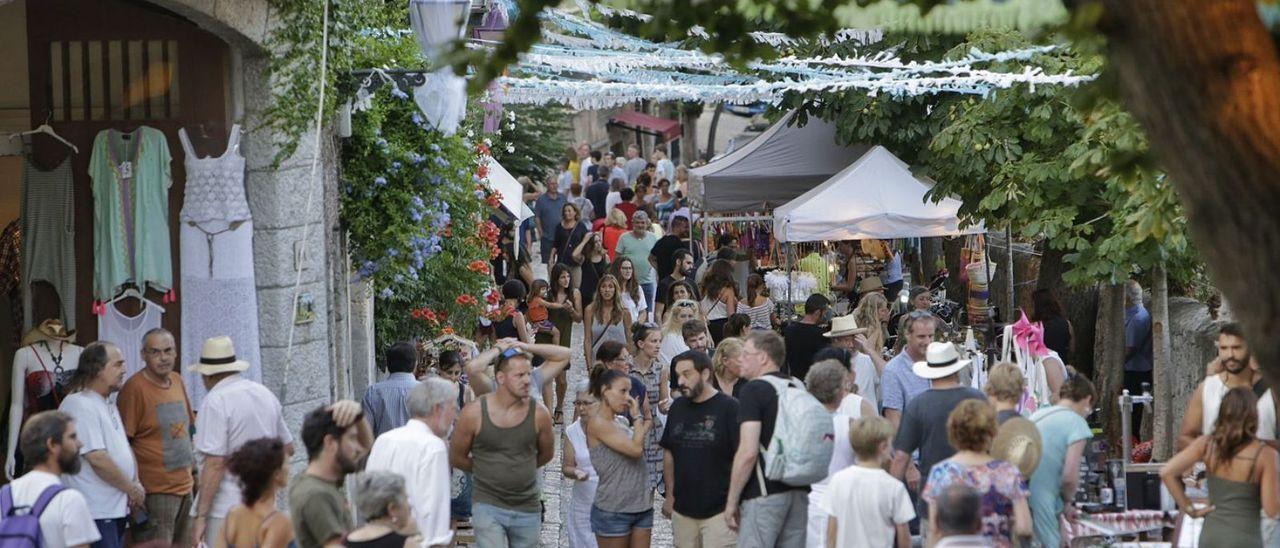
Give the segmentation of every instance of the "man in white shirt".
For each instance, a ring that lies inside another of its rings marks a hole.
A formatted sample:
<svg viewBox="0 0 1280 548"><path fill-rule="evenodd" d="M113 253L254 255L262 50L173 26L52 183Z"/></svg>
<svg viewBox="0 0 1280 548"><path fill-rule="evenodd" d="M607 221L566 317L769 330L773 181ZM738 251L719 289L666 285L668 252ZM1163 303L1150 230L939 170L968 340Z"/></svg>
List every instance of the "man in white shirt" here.
<svg viewBox="0 0 1280 548"><path fill-rule="evenodd" d="M76 490L62 487L59 476L63 474L76 475L81 467L79 455L81 445L78 439L74 420L67 414L57 411L46 411L30 417L22 429L19 446L25 461L32 464L32 470L4 487L3 498L10 499L14 508L30 508L30 513L39 516L40 530L45 547L85 547L100 540L101 536L95 525L84 496ZM40 500L50 488L62 488L45 501L44 509L38 508Z"/></svg>
<svg viewBox="0 0 1280 548"><path fill-rule="evenodd" d="M676 171L673 162L667 158L665 151L658 149L652 153L652 160L655 165L655 183L665 179L669 182L675 183Z"/></svg>
<svg viewBox="0 0 1280 548"><path fill-rule="evenodd" d="M66 474L63 479L66 485L80 491L87 500L94 501L89 511L101 536L98 546L113 548L123 546L126 518L131 510L145 505L145 491L138 479L136 462L117 407L108 401L108 397L122 388L126 371L123 356L119 348L109 342L94 342L83 350L70 384L75 392L64 398L58 409L76 421L79 439L82 443L80 454L84 461L78 474Z"/></svg>
<svg viewBox="0 0 1280 548"><path fill-rule="evenodd" d="M229 510L242 502L241 490L237 478L226 472L226 459L248 441L265 437L274 437L284 442L287 456L293 454L292 436L283 419L281 404L273 393L262 385L240 376L251 364L236 358L232 341L226 336L205 340L199 363L188 366L199 372L208 391L197 415L194 448L201 466L196 499L193 505L194 517L192 545L203 543L213 546Z"/></svg>
<svg viewBox="0 0 1280 548"><path fill-rule="evenodd" d="M448 546L453 538L450 523L450 488L451 474L447 447L444 440L457 415L457 387L442 378L429 378L411 390L407 401L411 418L405 426L388 431L376 439L366 465L366 471L380 470L399 474L404 478L414 520L423 539L423 547Z"/></svg>

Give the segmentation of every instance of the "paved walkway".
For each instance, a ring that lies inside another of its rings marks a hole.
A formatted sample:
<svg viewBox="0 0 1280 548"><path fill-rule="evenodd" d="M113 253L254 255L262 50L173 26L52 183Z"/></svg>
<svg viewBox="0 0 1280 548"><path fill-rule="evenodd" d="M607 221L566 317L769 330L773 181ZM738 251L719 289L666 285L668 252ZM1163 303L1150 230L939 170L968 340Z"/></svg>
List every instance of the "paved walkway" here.
<svg viewBox="0 0 1280 548"><path fill-rule="evenodd" d="M545 548L569 548L567 535L564 526L564 517L567 512L572 482L561 474L561 446L563 442L562 427L557 426L555 443L556 449L553 459L543 469L543 495L546 505L546 514L540 544ZM574 325L571 366L569 372L569 387L565 397L564 415L566 423L571 423L573 413L572 404L575 387L586 382L588 373L581 350L583 342L583 327L580 323ZM674 547L670 521L661 515L662 498L655 496L655 516L651 547ZM535 265L535 277L546 279L546 269L544 265Z"/></svg>

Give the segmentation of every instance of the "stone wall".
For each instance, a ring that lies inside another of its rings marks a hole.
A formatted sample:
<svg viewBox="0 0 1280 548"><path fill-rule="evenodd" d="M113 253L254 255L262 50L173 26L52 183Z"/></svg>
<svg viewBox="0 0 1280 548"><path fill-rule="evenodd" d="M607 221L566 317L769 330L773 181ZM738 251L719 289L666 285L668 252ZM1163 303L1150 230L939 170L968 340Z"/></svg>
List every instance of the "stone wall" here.
<svg viewBox="0 0 1280 548"><path fill-rule="evenodd" d="M269 54L264 45L274 23L267 0L151 0L156 4L180 14L227 41L232 48L232 116L247 129L240 146L247 163L246 191L254 221L254 254L258 294L263 383L281 398L287 422L297 435L306 412L332 400L362 393L369 374L350 375L353 361L360 361L365 372L370 367L368 351L353 351L349 330L346 255L337 226L338 148L333 132L326 128L317 148L314 131L304 135L296 152L278 166L273 165L276 136L260 129L260 118L272 99L266 72ZM296 294L308 294L314 299L316 318L311 322L295 326L292 315ZM310 177L312 160L318 158L314 178ZM369 322L366 314L360 321Z"/></svg>
<svg viewBox="0 0 1280 548"><path fill-rule="evenodd" d="M1175 437L1180 428L1183 413L1191 396L1204 375L1206 365L1216 357L1216 342L1217 332L1221 323L1210 318L1207 306L1193 299L1182 297L1170 297L1169 302L1169 326L1172 350L1169 370L1161 377L1170 383L1170 401L1155 401L1156 414L1171 422ZM1155 459L1162 461L1166 460L1171 456L1173 444L1171 439L1167 446L1157 440Z"/></svg>

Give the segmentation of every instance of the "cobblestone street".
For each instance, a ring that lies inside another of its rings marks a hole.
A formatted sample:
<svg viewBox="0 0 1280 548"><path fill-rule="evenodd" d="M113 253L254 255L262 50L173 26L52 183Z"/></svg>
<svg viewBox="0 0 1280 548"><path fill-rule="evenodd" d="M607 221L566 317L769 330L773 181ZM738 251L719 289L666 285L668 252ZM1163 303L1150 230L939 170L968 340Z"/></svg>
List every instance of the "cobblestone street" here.
<svg viewBox="0 0 1280 548"><path fill-rule="evenodd" d="M546 516L542 531L541 544L544 548L568 547L568 540L564 526L568 503L572 488L571 481L561 474L562 436L563 427L556 426L555 457L542 469L543 479L543 496L546 506ZM569 389L566 393L564 412L565 422L570 424L573 411L571 403L574 395L573 388L586 382L588 373L582 352L583 325L579 323L574 326L572 347L573 355L568 375ZM651 547L669 547L674 546L670 521L661 515L662 499L655 495L655 508L654 525ZM547 274L545 265L537 264L535 268L535 276L544 280Z"/></svg>

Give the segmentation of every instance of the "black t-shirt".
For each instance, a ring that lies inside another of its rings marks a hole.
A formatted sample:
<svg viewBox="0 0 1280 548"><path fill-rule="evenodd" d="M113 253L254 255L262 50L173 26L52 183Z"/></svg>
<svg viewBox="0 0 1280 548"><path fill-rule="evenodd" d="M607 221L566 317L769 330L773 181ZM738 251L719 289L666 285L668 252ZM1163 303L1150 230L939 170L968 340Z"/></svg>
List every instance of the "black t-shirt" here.
<svg viewBox="0 0 1280 548"><path fill-rule="evenodd" d="M820 350L830 346L830 339L824 336L826 330L821 326L794 321L787 324L784 330L784 336L787 366L787 373L792 376L803 379L812 365L814 355Z"/></svg>
<svg viewBox="0 0 1280 548"><path fill-rule="evenodd" d="M757 379L745 384L740 391L738 399L739 405L739 422L761 422L760 447L762 451L767 449L774 431L778 409L778 398L776 389L768 381ZM750 478L740 500L745 501L761 496L756 471L754 467L750 474ZM781 482L765 479L765 487L769 495L786 491L799 490L809 490L808 486L791 486ZM780 372L767 373L779 378L789 378ZM763 467L763 456L758 456L757 465Z"/></svg>
<svg viewBox="0 0 1280 548"><path fill-rule="evenodd" d="M609 190L609 183L603 179L599 179L589 185L584 190L584 196L593 204L593 220L605 218L608 212L605 210L607 197Z"/></svg>
<svg viewBox="0 0 1280 548"><path fill-rule="evenodd" d="M657 273L660 278L670 276L675 266L674 253L679 249L690 250L690 244L688 240L684 240L673 234L668 234L657 241L651 251L657 265ZM695 242L692 251L695 263L700 259L700 250Z"/></svg>
<svg viewBox="0 0 1280 548"><path fill-rule="evenodd" d="M557 254L557 264L563 264L569 266L578 266L572 257L573 252L588 234L588 230L585 224L579 222L571 229L567 229L561 224L556 226L553 243L555 249Z"/></svg>
<svg viewBox="0 0 1280 548"><path fill-rule="evenodd" d="M739 377L733 386L727 388L720 386L719 382L713 374L711 381L714 387L722 393L731 396L736 399L740 396L743 387L749 382L745 378Z"/></svg>
<svg viewBox="0 0 1280 548"><path fill-rule="evenodd" d="M706 401L697 404L687 397L678 398L672 404L660 445L671 453L674 464L675 497L674 510L682 515L695 519L707 519L723 512L727 497L733 460L738 444L738 402L722 393L718 393Z"/></svg>
<svg viewBox="0 0 1280 548"><path fill-rule="evenodd" d="M955 450L949 442L946 423L951 412L962 402L968 399L986 400L986 396L980 391L969 387L957 387L948 389L929 389L911 400L907 405L893 443L894 448L905 453L911 453L918 449L920 453L920 471L923 478L927 479L933 465L954 455Z"/></svg>

